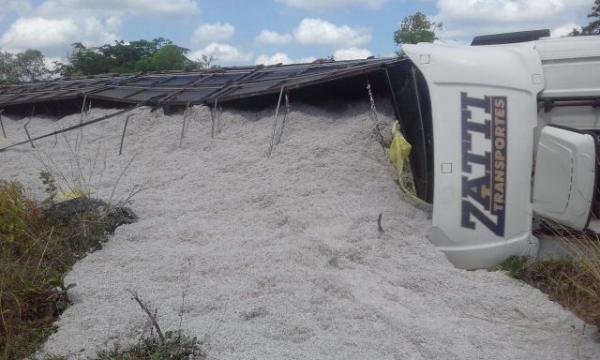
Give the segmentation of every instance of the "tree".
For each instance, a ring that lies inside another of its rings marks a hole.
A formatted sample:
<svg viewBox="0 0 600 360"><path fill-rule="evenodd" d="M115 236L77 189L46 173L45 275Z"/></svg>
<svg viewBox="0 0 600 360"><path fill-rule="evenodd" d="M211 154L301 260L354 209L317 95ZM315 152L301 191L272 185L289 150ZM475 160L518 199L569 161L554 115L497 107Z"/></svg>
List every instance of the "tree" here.
<svg viewBox="0 0 600 360"><path fill-rule="evenodd" d="M576 28L568 35L572 36L591 35L597 34L595 35L600 35L600 0L595 0L594 4L593 4L591 13L587 17L593 19L587 26L585 26L580 30Z"/></svg>
<svg viewBox="0 0 600 360"><path fill-rule="evenodd" d="M592 8L592 12L587 17L593 19L587 26L583 28L583 31L588 34L600 34L600 0L595 0L594 4Z"/></svg>
<svg viewBox="0 0 600 360"><path fill-rule="evenodd" d="M69 64L58 64L61 76L68 77L109 73L126 73L176 70L192 70L198 68L199 64L188 59L186 55L189 50L173 44L170 40L162 38L150 40L140 40L127 43L123 41L117 41L113 44L106 44L100 47L88 48L80 43L73 44L73 50L69 56Z"/></svg>
<svg viewBox="0 0 600 360"><path fill-rule="evenodd" d="M8 83L10 84L20 82L41 80L46 78L50 75L50 71L46 67L43 54L37 50L28 49L24 52L14 54L0 51L0 83Z"/></svg>
<svg viewBox="0 0 600 360"><path fill-rule="evenodd" d="M16 65L18 76L20 81L34 81L44 79L50 73L46 66L43 54L38 50L29 49L24 52L16 54Z"/></svg>
<svg viewBox="0 0 600 360"><path fill-rule="evenodd" d="M150 57L139 60L136 65L136 70L145 72L148 71L187 70L188 66L192 64L192 61L188 59L185 55L188 51L188 50L175 45L166 45L157 51Z"/></svg>
<svg viewBox="0 0 600 360"><path fill-rule="evenodd" d="M423 12L418 12L414 14L406 17L402 21L400 29L394 33L394 40L398 45L405 44L415 44L421 42L432 42L437 39L435 31L442 28L442 23L438 23L432 22Z"/></svg>
<svg viewBox="0 0 600 360"><path fill-rule="evenodd" d="M215 56L213 55L208 55L204 54L201 56L201 60L200 64L201 68L206 69L210 69L213 65L213 63L217 60Z"/></svg>
<svg viewBox="0 0 600 360"><path fill-rule="evenodd" d="M88 48L81 43L74 43L72 53L68 56L69 64L61 64L58 66L61 70L61 76L66 77L73 77L85 75L92 75L105 73L109 73L111 69L111 60L97 48Z"/></svg>
<svg viewBox="0 0 600 360"><path fill-rule="evenodd" d="M16 68L15 63L14 55L10 53L0 51L0 84L12 84L18 82L18 73Z"/></svg>

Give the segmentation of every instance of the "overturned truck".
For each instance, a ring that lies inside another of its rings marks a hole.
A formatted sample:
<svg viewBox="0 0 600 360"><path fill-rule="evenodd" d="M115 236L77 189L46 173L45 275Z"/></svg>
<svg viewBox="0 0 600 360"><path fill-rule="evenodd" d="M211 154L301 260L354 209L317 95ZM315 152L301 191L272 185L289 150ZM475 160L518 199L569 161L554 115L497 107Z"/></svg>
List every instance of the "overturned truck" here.
<svg viewBox="0 0 600 360"><path fill-rule="evenodd" d="M405 46L405 51L425 78L430 99L434 152L434 174L433 225L430 238L456 266L471 269L490 267L513 255L537 255L538 241L532 234L532 219L536 216L576 231L600 229L599 197L597 172L598 168L597 140L600 133L600 36L575 38L545 39L505 44L507 36L500 37L497 45L491 36L484 46L461 46L457 47L428 45Z"/></svg>
<svg viewBox="0 0 600 360"><path fill-rule="evenodd" d="M161 107L167 112L192 105L202 104L217 109L222 106L248 107L281 105L283 97L305 102L364 99L367 93L391 101L402 134L412 146L410 159L415 195L433 206L430 240L458 267L468 269L488 268L513 255L536 256L539 242L532 232L534 216L577 231L600 230L600 192L598 188L598 136L600 132L600 36L549 40L546 32L529 32L476 38L472 46L452 46L437 44L405 45L403 57L395 58L290 65L228 68L189 73L134 74L94 77L0 87L0 108L7 114L26 116L34 112L56 116L86 108L92 102L97 106L123 107L119 114L138 106ZM0 149L33 144L36 139L51 135L31 136L24 128L27 138ZM111 118L107 116L76 125L64 131Z"/></svg>

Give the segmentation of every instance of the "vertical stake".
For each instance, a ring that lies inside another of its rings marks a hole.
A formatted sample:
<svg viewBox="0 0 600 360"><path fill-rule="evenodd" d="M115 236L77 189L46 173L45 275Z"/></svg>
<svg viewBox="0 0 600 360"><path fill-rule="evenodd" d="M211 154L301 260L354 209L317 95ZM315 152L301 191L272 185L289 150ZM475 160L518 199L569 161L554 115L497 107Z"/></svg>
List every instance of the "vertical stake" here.
<svg viewBox="0 0 600 360"><path fill-rule="evenodd" d="M126 118L125 122L121 139L119 154L120 157L122 154L123 146L127 128L129 120L135 114L128 114Z"/></svg>
<svg viewBox="0 0 600 360"><path fill-rule="evenodd" d="M274 145L275 139L278 120L278 116L285 88L283 87L282 86L279 95L277 106L275 111L273 127L271 140L269 148L267 152L267 157L271 157Z"/></svg>
<svg viewBox="0 0 600 360"><path fill-rule="evenodd" d="M54 136L55 140L53 145L52 148L55 148L57 146L58 140L58 134L55 134Z"/></svg>
<svg viewBox="0 0 600 360"><path fill-rule="evenodd" d="M5 129L2 118L2 114L4 111L4 109L0 109L0 126L2 130L3 136L6 140L7 136L5 130Z"/></svg>
<svg viewBox="0 0 600 360"><path fill-rule="evenodd" d="M35 112L35 105L33 105L31 115L28 120L24 125L24 129L31 145L33 149L34 148L35 150L35 146L29 132L27 126L28 128L29 123L30 123Z"/></svg>
<svg viewBox="0 0 600 360"><path fill-rule="evenodd" d="M220 105L217 110L216 121L216 133L219 134L222 132L222 128L223 124L222 119L223 107L224 106Z"/></svg>
<svg viewBox="0 0 600 360"><path fill-rule="evenodd" d="M214 103L213 108L211 111L211 138L214 138L215 134L215 131L216 113L218 105L218 98L216 98Z"/></svg>
<svg viewBox="0 0 600 360"><path fill-rule="evenodd" d="M83 121L84 117L84 115L86 112L85 106L87 101L87 95L88 94L84 95L84 96L81 108L80 117L80 125Z"/></svg>
<svg viewBox="0 0 600 360"><path fill-rule="evenodd" d="M87 99L87 94L85 94L82 102L80 114L80 120L79 124L81 125L83 123L85 115L86 115L86 108L85 110ZM83 140L83 127L80 127L78 135L75 142L75 146L76 152L78 152L80 144Z"/></svg>
<svg viewBox="0 0 600 360"><path fill-rule="evenodd" d="M181 147L183 142L184 136L185 136L186 122L189 115L190 109L190 102L188 102L185 110L184 113L182 126L180 138L179 147Z"/></svg>
<svg viewBox="0 0 600 360"><path fill-rule="evenodd" d="M281 126L276 138L275 145L279 145L285 127L286 121L290 112L289 94L286 90L285 97L285 102L286 110L282 121Z"/></svg>

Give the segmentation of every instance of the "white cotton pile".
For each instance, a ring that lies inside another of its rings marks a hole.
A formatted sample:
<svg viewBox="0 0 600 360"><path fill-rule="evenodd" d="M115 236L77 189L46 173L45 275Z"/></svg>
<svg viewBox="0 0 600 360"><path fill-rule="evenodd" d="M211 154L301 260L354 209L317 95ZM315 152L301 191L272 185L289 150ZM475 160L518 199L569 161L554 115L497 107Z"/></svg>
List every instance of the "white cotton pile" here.
<svg viewBox="0 0 600 360"><path fill-rule="evenodd" d="M213 359L591 359L600 355L600 345L593 342L592 330L583 330L583 323L539 292L500 273L457 271L426 238L430 222L426 214L404 202L382 148L374 139L367 103L361 103L330 111L304 106L293 107L280 142L269 159L265 156L272 134L272 110L257 113L223 112L220 132L212 140L209 112L197 107L196 119L189 121L183 145L179 147L183 115L168 116L138 109L129 124L122 157L117 155L125 116L86 127L79 145L74 147L79 131L37 142L35 151L28 145L0 154L0 178L21 180L42 197L38 176L43 163L68 176L84 175L95 195L106 200L116 187L114 199L123 199L135 185L143 186L130 205L140 218L138 223L121 227L103 248L78 262L65 281L77 284L69 293L74 304L64 312L44 351L72 357L90 355L114 342L127 345L149 329L145 315L131 299L128 290L138 291L140 297L157 307L162 330L178 330L181 311L183 332L207 340ZM34 117L29 127L34 136L80 121L78 113L58 121ZM23 140L25 120L4 122L11 140ZM110 110L93 110L91 118L107 114ZM378 230L377 217L382 214L383 234ZM392 120L379 113L381 120Z"/></svg>

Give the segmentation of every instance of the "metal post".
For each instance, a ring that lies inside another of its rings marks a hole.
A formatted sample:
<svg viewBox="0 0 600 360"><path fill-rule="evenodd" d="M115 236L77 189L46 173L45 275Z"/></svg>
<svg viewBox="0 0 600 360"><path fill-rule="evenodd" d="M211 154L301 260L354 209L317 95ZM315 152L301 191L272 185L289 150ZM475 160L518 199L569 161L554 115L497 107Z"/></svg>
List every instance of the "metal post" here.
<svg viewBox="0 0 600 360"><path fill-rule="evenodd" d="M24 126L24 129L31 145L33 149L35 146L29 132L27 127L31 119L29 119Z"/></svg>
<svg viewBox="0 0 600 360"><path fill-rule="evenodd" d="M283 96L285 88L281 86L281 88L276 109L274 117L274 121L273 126L271 141L269 148L267 152L267 156L270 157L272 154L273 149L275 140L277 126L278 118L279 111Z"/></svg>
<svg viewBox="0 0 600 360"><path fill-rule="evenodd" d="M279 145L285 126L287 118L290 112L290 109L289 94L287 91L285 94L285 103L286 109L281 125L280 130L279 130L276 138L275 145Z"/></svg>
<svg viewBox="0 0 600 360"><path fill-rule="evenodd" d="M48 133L31 139L33 141L44 139L48 137L78 129L83 126L91 125L123 114L131 111L136 108L138 108L142 105L136 105L129 108L121 110L111 114L103 116L99 118L87 121L82 124L78 124L59 130ZM0 152L5 151L8 149L23 145L31 142L27 140L25 141L18 142L2 148L0 148Z"/></svg>
<svg viewBox="0 0 600 360"><path fill-rule="evenodd" d="M121 139L119 154L120 157L122 154L123 146L127 128L129 120L135 114L128 114L126 118L125 122Z"/></svg>
<svg viewBox="0 0 600 360"><path fill-rule="evenodd" d="M4 109L0 109L0 125L2 130L3 136L6 140L7 136L5 130L5 129L2 118L2 114L4 111Z"/></svg>
<svg viewBox="0 0 600 360"><path fill-rule="evenodd" d="M216 133L219 134L221 133L223 124L221 120L222 120L223 106L219 106L217 109L216 120Z"/></svg>
<svg viewBox="0 0 600 360"><path fill-rule="evenodd" d="M35 146L29 132L27 126L28 128L29 123L30 123L35 112L35 105L33 105L32 111L31 115L29 119L24 125L24 129L31 145L33 149L34 148L35 150Z"/></svg>
<svg viewBox="0 0 600 360"><path fill-rule="evenodd" d="M80 119L80 124L83 123L84 115L86 112L85 106L87 101L87 93L84 97L81 108Z"/></svg>
<svg viewBox="0 0 600 360"><path fill-rule="evenodd" d="M218 98L216 98L214 103L213 108L211 111L211 138L214 138L215 134L216 118L216 113L218 105Z"/></svg>
<svg viewBox="0 0 600 360"><path fill-rule="evenodd" d="M87 101L87 94L85 94L82 102L80 114L80 120L79 124L81 125L83 123L86 112L85 106ZM75 146L76 152L78 152L80 144L83 140L83 127L81 127L80 126L79 133L76 139Z"/></svg>
<svg viewBox="0 0 600 360"><path fill-rule="evenodd" d="M190 102L188 102L186 108L186 109L184 112L182 127L181 132L179 146L180 148L182 145L185 134L185 132L187 117L189 116L190 108Z"/></svg>

